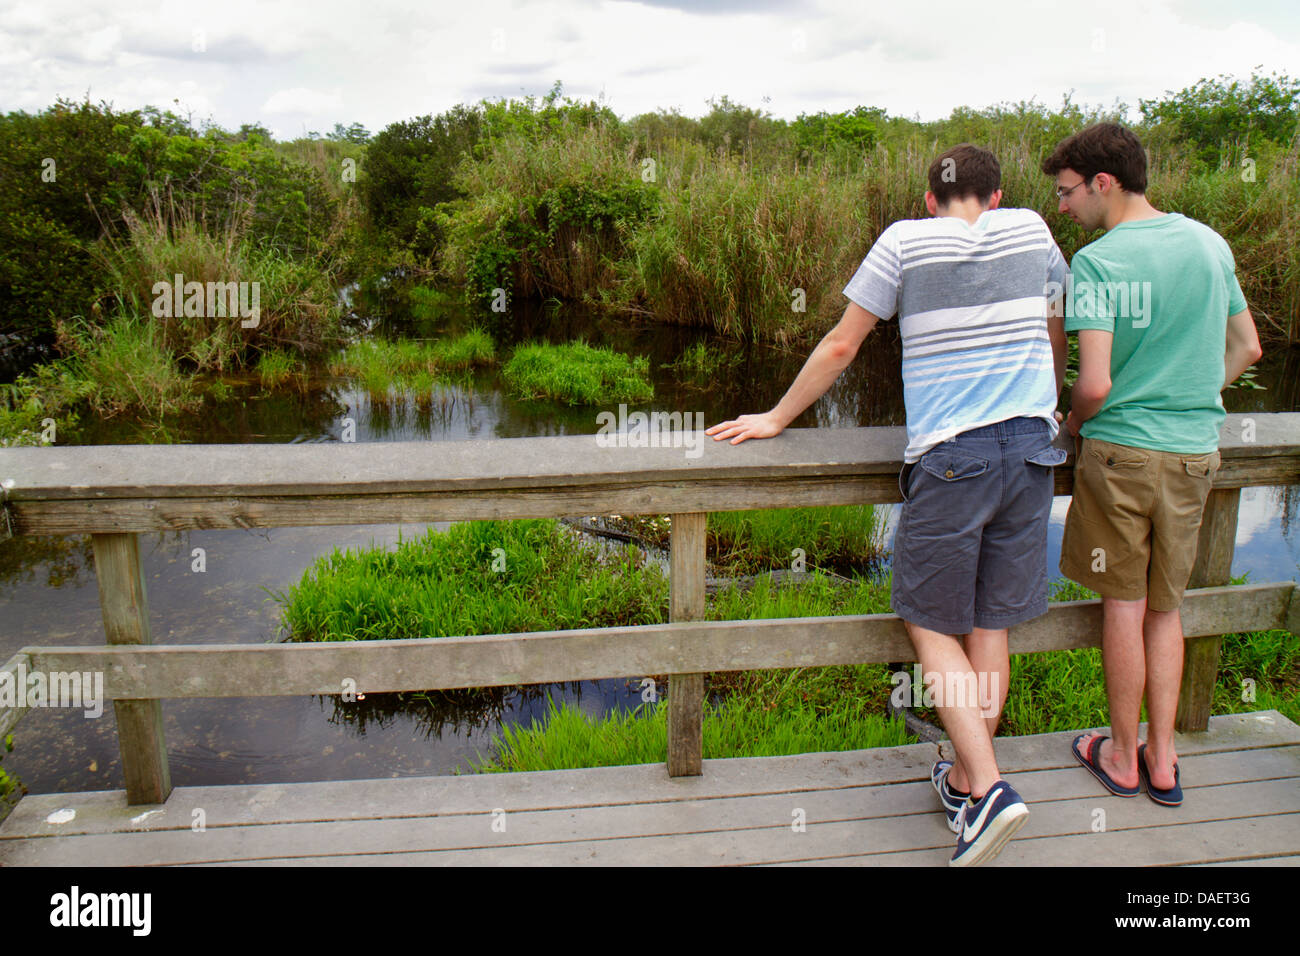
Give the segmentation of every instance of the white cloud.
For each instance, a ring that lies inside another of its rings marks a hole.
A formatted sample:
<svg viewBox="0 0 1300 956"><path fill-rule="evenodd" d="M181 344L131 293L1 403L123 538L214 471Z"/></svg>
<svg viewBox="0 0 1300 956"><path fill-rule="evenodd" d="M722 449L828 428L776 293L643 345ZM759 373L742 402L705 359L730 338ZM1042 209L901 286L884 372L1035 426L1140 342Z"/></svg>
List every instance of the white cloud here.
<svg viewBox="0 0 1300 956"><path fill-rule="evenodd" d="M338 92L327 93L300 87L278 91L268 98L261 108L263 112L274 114L338 115L343 108L344 100Z"/></svg>
<svg viewBox="0 0 1300 956"><path fill-rule="evenodd" d="M1072 89L1077 101L1098 104L1153 98L1223 72L1245 77L1259 63L1269 72L1300 63L1300 15L1287 5L1264 0L1232 9L1208 0L1099 0L1082 15L1078 7L1046 8L1028 0L973 7L964 0L930 0L922 5L836 0L788 4L632 2L573 0L513 4L499 0L413 7L388 1L317 0L310 5L270 5L251 0L229 0L218 8L175 1L118 0L89 8L74 0L15 5L0 1L0 109L41 109L59 96L112 98L118 107L171 106L173 98L228 127L274 118L295 133L307 122L320 129L357 121L376 131L391 122L498 95L544 94L558 78L569 96L605 98L620 116L676 107L689 115L703 115L709 98L723 95L782 117L865 104L927 119L946 116L953 108L1034 99L1054 107ZM193 49L197 31L204 49Z"/></svg>

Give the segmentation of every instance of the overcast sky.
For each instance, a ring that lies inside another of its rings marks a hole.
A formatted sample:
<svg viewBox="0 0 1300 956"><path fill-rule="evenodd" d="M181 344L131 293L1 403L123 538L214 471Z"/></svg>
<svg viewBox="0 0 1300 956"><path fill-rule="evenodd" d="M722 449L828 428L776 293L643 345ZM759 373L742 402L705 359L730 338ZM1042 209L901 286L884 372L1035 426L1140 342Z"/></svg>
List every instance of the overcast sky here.
<svg viewBox="0 0 1300 956"><path fill-rule="evenodd" d="M60 97L109 101L122 110L153 104L230 128L259 121L283 139L359 121L375 133L391 122L487 98L543 94L559 79L569 97L600 98L621 117L672 107L695 117L708 111L707 99L722 95L781 117L867 105L928 120L945 116L954 108L1034 98L1054 108L1070 90L1076 102L1107 105L1159 96L1225 72L1246 79L1254 68L1300 75L1300 5L1293 0L1107 0L1055 5L1025 0L986 3L919 0L697 0L553 0L549 2L338 0L286 3L232 0L213 5L135 0L0 1L0 111L40 111Z"/></svg>

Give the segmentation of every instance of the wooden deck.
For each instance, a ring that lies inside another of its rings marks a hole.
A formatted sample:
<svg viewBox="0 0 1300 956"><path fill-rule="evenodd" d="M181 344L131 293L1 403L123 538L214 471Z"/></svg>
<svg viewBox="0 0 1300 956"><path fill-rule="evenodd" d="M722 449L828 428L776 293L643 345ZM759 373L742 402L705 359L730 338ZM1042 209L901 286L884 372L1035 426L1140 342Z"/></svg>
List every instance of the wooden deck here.
<svg viewBox="0 0 1300 956"><path fill-rule="evenodd" d="M771 758L705 760L703 776L669 778L663 764L530 773L217 787L177 787L163 806L127 806L125 791L26 796L0 828L0 865L148 866L153 865L666 865L847 864L944 866L954 845L927 779L937 745L919 744L904 747ZM1109 795L1070 755L1071 732L997 739L997 755L1004 774L1031 806L1030 820L992 865L1079 865L1300 864L1300 727L1273 710L1212 718L1207 733L1179 734L1177 743L1187 799L1179 809ZM46 822L59 810L76 811L68 823ZM201 808L205 829L191 828Z"/></svg>

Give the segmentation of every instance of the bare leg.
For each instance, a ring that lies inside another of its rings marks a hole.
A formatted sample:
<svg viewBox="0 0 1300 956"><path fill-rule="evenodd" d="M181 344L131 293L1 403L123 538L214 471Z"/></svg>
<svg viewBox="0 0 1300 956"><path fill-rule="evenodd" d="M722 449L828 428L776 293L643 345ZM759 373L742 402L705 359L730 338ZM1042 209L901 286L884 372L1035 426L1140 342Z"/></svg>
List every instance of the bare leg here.
<svg viewBox="0 0 1300 956"><path fill-rule="evenodd" d="M990 699L980 699L990 741L995 737L997 725L1008 694L1009 678L1008 629L992 630L974 628L966 640L966 653L976 674L977 682L981 696L988 694ZM961 760L957 758L948 777L949 786L964 793L969 790L969 779Z"/></svg>
<svg viewBox="0 0 1300 956"><path fill-rule="evenodd" d="M1137 767L1138 730L1146 673L1143 626L1146 609L1146 598L1128 602L1103 597L1103 620L1102 653L1111 723L1111 739L1100 746L1096 761L1101 768L1116 784L1127 787L1137 786L1139 782ZM1079 746L1085 754L1094 735L1089 735Z"/></svg>
<svg viewBox="0 0 1300 956"><path fill-rule="evenodd" d="M957 637L936 632L905 622L910 636L919 658L927 689L932 692L935 706L968 777L968 788L976 800L981 799L1000 777L988 728L977 694L973 692L978 683L971 663ZM971 688L971 693L953 693L954 689Z"/></svg>
<svg viewBox="0 0 1300 956"><path fill-rule="evenodd" d="M1184 655L1184 638L1179 610L1160 612L1147 609L1144 621L1146 692L1149 723L1146 757L1152 785L1160 789L1170 789L1174 784L1173 765L1177 758L1173 747L1174 724L1182 674Z"/></svg>

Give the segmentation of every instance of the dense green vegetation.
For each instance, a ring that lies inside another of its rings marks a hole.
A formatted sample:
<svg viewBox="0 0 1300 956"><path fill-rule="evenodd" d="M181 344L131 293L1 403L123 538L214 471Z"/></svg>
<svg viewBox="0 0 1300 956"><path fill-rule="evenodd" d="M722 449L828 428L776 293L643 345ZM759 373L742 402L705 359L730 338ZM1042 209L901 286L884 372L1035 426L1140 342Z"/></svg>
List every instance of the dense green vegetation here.
<svg viewBox="0 0 1300 956"><path fill-rule="evenodd" d="M551 520L459 524L401 544L393 551L336 552L310 568L299 585L275 596L284 606L284 623L296 640L392 639L662 623L667 620L667 581L660 567L632 546L607 555ZM886 663L849 666L711 674L705 729L705 757L755 756L894 745L910 741L902 726L886 717L886 703L896 685ZM789 567L789 542L799 540L810 554L834 553L836 543L852 533L864 547L846 582L815 572L801 579L780 582L761 572L747 588L738 579L707 599L706 620L744 620L889 612L889 581L866 573L880 549L867 550L877 523L870 507L788 510L746 514L709 532L732 545L711 555L716 574L724 576ZM655 692L637 710L594 719L569 706L552 705L545 720L528 727L508 728L475 766L479 771L552 769L664 761L667 752L662 697L672 689L659 674ZM1010 693L1000 728L1001 735L1025 735L1106 724L1108 717L1099 649L1013 655ZM1287 631L1226 635L1214 703L1215 714L1274 708L1300 721L1300 647ZM1053 587L1055 601L1096 597L1067 581Z"/></svg>

